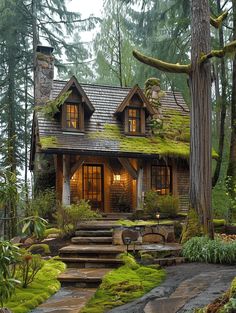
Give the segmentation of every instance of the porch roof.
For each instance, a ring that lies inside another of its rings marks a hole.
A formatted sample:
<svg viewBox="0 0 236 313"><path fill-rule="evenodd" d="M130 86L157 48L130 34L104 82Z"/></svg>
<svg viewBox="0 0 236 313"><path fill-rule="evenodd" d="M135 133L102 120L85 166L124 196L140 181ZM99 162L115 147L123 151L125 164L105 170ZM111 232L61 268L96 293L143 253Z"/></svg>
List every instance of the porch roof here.
<svg viewBox="0 0 236 313"><path fill-rule="evenodd" d="M76 133L65 131L61 128L60 118L47 119L42 113L36 112L36 129L38 130L39 140L42 152L53 153L79 153L87 154L91 153L96 154L113 154L130 156L136 154L142 156L155 155L175 157L188 158L189 154L189 111L181 93L167 91L160 100L163 118L163 126L161 131L157 131L157 135L151 135L151 126L149 121L146 128L146 136L142 137L130 136L125 136L121 122L114 114L119 106L129 93L132 88L126 88L88 84L80 84L95 110L90 118L85 119L85 131L82 133ZM53 87L51 95L52 99L56 98L68 82L55 80L53 83Z"/></svg>

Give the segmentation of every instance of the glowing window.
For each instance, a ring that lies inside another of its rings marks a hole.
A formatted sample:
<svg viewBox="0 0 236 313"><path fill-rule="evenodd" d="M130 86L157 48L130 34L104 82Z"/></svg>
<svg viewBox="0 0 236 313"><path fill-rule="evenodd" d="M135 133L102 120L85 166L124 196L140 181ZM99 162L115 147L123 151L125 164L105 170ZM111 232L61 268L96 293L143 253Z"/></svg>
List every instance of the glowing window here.
<svg viewBox="0 0 236 313"><path fill-rule="evenodd" d="M79 110L78 105L71 104L67 104L66 107L66 126L67 128L78 129L79 127Z"/></svg>
<svg viewBox="0 0 236 313"><path fill-rule="evenodd" d="M152 165L151 172L151 186L153 190L156 190L159 195L168 195L171 191L171 172L170 167L166 166L164 166Z"/></svg>
<svg viewBox="0 0 236 313"><path fill-rule="evenodd" d="M141 131L141 118L140 109L128 109L128 129L130 133L140 133Z"/></svg>

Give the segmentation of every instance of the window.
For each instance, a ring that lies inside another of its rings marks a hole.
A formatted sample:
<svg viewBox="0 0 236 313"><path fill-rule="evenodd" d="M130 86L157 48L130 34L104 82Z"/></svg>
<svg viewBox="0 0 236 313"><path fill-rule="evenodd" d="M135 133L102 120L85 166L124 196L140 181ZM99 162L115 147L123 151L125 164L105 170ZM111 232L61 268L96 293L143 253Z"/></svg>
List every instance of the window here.
<svg viewBox="0 0 236 313"><path fill-rule="evenodd" d="M140 109L133 108L129 108L128 111L128 132L131 133L141 133L141 114Z"/></svg>
<svg viewBox="0 0 236 313"><path fill-rule="evenodd" d="M79 129L79 109L78 105L74 104L66 104L66 128L77 129Z"/></svg>
<svg viewBox="0 0 236 313"><path fill-rule="evenodd" d="M151 187L154 191L155 189L159 195L168 195L171 191L171 171L170 167L166 166L152 165L151 170Z"/></svg>

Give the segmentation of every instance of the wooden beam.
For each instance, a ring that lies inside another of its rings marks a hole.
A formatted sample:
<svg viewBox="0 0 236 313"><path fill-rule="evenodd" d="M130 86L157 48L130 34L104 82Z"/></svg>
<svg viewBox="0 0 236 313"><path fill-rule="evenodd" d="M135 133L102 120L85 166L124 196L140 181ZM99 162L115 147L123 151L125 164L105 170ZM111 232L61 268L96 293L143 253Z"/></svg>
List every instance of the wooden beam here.
<svg viewBox="0 0 236 313"><path fill-rule="evenodd" d="M62 205L66 206L70 205L70 155L63 155L63 178L62 195Z"/></svg>
<svg viewBox="0 0 236 313"><path fill-rule="evenodd" d="M140 209L142 206L142 199L143 183L143 169L141 166L138 171L137 186L137 209Z"/></svg>
<svg viewBox="0 0 236 313"><path fill-rule="evenodd" d="M124 158L118 158L119 161L122 165L128 172L131 176L132 178L136 180L138 178L138 174L136 170L132 165L129 160L130 159Z"/></svg>
<svg viewBox="0 0 236 313"><path fill-rule="evenodd" d="M72 178L72 177L77 170L80 169L80 168L83 164L85 160L85 158L78 156L76 161L71 168L70 173L70 178Z"/></svg>

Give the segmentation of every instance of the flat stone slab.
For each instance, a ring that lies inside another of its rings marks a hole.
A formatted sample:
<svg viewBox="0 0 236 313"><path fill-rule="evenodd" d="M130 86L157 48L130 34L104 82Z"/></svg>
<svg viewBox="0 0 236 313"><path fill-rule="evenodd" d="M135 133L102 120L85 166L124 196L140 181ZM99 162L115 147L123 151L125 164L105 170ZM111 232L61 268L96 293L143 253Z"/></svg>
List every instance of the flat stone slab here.
<svg viewBox="0 0 236 313"><path fill-rule="evenodd" d="M94 243L101 244L111 244L112 242L112 237L72 237L71 242L77 244L96 244Z"/></svg>
<svg viewBox="0 0 236 313"><path fill-rule="evenodd" d="M111 231L113 230L77 230L75 233L76 236L81 237L112 237L113 232Z"/></svg>
<svg viewBox="0 0 236 313"><path fill-rule="evenodd" d="M94 294L96 290L96 288L82 288L66 287L62 287L56 294L51 297L45 302L39 306L35 309L30 312L33 313L79 313L80 311L88 301Z"/></svg>
<svg viewBox="0 0 236 313"><path fill-rule="evenodd" d="M110 254L116 254L121 253L125 251L124 246L103 245L79 245L73 244L75 245L69 245L60 249L60 253L65 254L78 254L76 253L85 254Z"/></svg>
<svg viewBox="0 0 236 313"><path fill-rule="evenodd" d="M80 269L72 268L68 268L65 272L59 275L58 278L60 282L101 282L104 275L110 271L113 269L107 268L99 268L101 269L93 268L86 268Z"/></svg>

